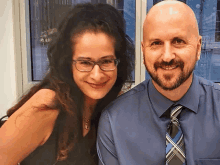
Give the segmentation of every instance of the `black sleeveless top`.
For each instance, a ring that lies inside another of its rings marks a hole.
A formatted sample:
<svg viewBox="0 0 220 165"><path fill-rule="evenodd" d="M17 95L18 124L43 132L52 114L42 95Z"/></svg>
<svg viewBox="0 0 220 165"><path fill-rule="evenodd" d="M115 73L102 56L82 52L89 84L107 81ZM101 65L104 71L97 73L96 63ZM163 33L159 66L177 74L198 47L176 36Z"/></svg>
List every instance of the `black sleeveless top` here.
<svg viewBox="0 0 220 165"><path fill-rule="evenodd" d="M69 152L67 160L63 161L60 161L56 162L57 151L58 145L58 136L60 131L59 129L61 128L60 125L62 122L63 115L59 114L57 119L53 130L52 133L47 141L41 146L40 146L36 149L27 157L19 164L22 165L97 165L98 163L98 158L96 152L97 151L90 151L91 146L95 144L96 138L96 132L94 127L90 130L86 136L77 143L74 149L74 150Z"/></svg>

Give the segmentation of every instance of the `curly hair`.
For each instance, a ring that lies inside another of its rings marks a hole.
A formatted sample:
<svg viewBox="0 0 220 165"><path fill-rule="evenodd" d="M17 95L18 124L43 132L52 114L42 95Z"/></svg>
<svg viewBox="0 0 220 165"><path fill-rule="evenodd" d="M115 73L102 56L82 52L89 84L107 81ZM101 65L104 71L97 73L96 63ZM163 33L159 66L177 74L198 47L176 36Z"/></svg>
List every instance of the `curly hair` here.
<svg viewBox="0 0 220 165"><path fill-rule="evenodd" d="M60 110L65 116L62 132L59 136L57 160L64 160L68 157L68 153L72 150L74 150L74 145L82 138L82 108L84 103L83 94L74 81L72 69L72 58L74 50L74 45L76 41L76 37L79 37L86 32L90 32L97 33L102 32L113 38L115 42L114 45L116 58L120 60L117 71L117 79L114 85L107 95L98 102L92 115L91 120L91 126L98 127L98 123L101 112L107 105L117 97L125 82L131 80L131 73L133 69L133 65L134 45L129 42L125 33L125 22L121 14L113 7L107 4L93 4L88 3L84 4L79 4L73 7L59 25L57 31L54 35L49 45L47 53L49 61L49 70L43 80L33 87L30 90L27 94L23 96L19 102L15 106L8 110L7 115L10 116L26 102L31 97L39 90L47 86L54 91L55 91L56 95L53 101L54 103L54 107L43 106L39 109L50 109L55 108ZM96 149L94 144L92 149Z"/></svg>

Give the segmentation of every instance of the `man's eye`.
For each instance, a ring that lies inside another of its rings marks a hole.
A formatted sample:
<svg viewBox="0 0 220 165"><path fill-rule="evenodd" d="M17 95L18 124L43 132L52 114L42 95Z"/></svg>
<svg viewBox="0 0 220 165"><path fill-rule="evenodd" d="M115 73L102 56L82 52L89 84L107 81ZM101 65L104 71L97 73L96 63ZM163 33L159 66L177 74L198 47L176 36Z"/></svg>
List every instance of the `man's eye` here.
<svg viewBox="0 0 220 165"><path fill-rule="evenodd" d="M160 41L156 41L152 43L151 46L157 45L161 45L162 43Z"/></svg>
<svg viewBox="0 0 220 165"><path fill-rule="evenodd" d="M184 44L185 43L182 39L178 39L178 38L174 40L173 43L176 44Z"/></svg>

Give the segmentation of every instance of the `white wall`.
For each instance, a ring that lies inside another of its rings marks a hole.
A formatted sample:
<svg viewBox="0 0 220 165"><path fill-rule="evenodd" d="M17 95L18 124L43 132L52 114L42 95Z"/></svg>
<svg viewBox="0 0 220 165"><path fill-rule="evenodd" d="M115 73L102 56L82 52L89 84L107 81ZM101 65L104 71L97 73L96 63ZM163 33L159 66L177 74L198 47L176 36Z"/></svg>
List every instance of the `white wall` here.
<svg viewBox="0 0 220 165"><path fill-rule="evenodd" d="M5 114L7 109L9 108L15 103L17 90L16 88L15 65L15 52L14 45L13 16L13 0L0 0L0 52L0 116L4 115Z"/></svg>

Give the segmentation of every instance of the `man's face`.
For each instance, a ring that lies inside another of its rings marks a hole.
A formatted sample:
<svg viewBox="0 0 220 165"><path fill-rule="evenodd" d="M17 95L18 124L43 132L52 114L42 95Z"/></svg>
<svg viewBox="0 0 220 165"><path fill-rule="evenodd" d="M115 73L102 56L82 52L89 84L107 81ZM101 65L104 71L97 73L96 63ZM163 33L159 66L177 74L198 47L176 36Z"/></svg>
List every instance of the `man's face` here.
<svg viewBox="0 0 220 165"><path fill-rule="evenodd" d="M142 42L142 49L144 57L144 63L148 72L155 83L159 85L162 89L167 90L172 90L177 88L187 80L191 76L196 63L200 56L201 42L201 38L197 36L193 33L194 29L191 29L195 26L191 26L187 21L186 18L176 15L161 15L160 17L156 17L156 19L150 19L145 27L144 32L144 39Z"/></svg>

